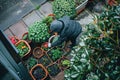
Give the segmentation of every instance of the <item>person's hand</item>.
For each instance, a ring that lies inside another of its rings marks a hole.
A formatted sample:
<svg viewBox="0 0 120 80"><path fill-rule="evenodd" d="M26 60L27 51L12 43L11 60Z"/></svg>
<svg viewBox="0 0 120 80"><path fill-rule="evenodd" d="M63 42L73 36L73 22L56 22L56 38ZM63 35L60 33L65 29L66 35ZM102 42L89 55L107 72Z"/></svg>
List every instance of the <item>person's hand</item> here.
<svg viewBox="0 0 120 80"><path fill-rule="evenodd" d="M51 47L51 43L48 43L48 47Z"/></svg>

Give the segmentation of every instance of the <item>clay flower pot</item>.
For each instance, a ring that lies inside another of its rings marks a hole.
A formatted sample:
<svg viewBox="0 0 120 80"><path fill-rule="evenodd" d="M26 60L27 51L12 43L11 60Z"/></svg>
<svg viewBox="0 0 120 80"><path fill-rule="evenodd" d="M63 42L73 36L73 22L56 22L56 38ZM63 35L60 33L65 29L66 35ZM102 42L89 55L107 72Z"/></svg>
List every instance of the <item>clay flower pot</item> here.
<svg viewBox="0 0 120 80"><path fill-rule="evenodd" d="M36 47L35 49L34 47L33 54L34 57L39 59L39 58L43 56L43 52L44 52L42 48L40 47Z"/></svg>
<svg viewBox="0 0 120 80"><path fill-rule="evenodd" d="M32 68L30 71L30 74L33 80L45 80L46 79L48 75L48 71L46 70L42 64L38 64L33 67Z"/></svg>

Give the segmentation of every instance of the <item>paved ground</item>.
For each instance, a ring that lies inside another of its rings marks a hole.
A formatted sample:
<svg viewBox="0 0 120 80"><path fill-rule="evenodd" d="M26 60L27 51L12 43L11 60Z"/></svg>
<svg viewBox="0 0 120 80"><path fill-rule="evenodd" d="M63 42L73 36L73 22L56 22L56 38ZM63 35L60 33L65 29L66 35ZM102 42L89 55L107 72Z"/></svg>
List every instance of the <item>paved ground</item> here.
<svg viewBox="0 0 120 80"><path fill-rule="evenodd" d="M7 23L8 19L7 21L6 19L11 18L10 20L13 21L11 20L15 18L12 18L12 15L11 17L7 17L5 20L3 20L4 25L6 23L9 27L4 29L4 32L8 37L13 36L17 36L20 40L21 38L23 34L23 33L27 32L29 26L31 25L36 21L43 19L43 17L47 16L48 14L52 13L52 6L50 2L47 2L41 5L43 6L39 7L41 8L37 10L35 9L31 10L28 14L27 12L26 15L21 17L12 24ZM79 23L80 22L81 25L84 26L87 24L92 22L92 20L93 16L86 10L84 10L84 11L80 13L76 19ZM64 75L64 73L62 72L55 78L52 79L55 80L64 80L63 77L60 77ZM18 9L16 13L19 14L21 13L21 10ZM17 18L19 17L14 17ZM35 0L31 0L33 1Z"/></svg>

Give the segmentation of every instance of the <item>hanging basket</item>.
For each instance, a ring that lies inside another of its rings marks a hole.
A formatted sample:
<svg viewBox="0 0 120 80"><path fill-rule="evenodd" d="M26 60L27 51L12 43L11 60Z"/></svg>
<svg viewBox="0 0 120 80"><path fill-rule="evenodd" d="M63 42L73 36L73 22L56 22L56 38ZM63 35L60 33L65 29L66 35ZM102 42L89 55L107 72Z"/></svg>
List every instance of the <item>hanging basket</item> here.
<svg viewBox="0 0 120 80"><path fill-rule="evenodd" d="M43 50L41 47L37 47L35 48L34 48L33 52L33 56L38 59L43 56L44 51Z"/></svg>
<svg viewBox="0 0 120 80"><path fill-rule="evenodd" d="M31 70L30 69L30 74L33 80L45 80L46 79L48 75L48 71L46 70L42 64L38 64L34 66L33 66Z"/></svg>
<svg viewBox="0 0 120 80"><path fill-rule="evenodd" d="M19 40L15 45L18 50L19 54L22 58L28 56L30 54L31 48L28 43L24 40Z"/></svg>

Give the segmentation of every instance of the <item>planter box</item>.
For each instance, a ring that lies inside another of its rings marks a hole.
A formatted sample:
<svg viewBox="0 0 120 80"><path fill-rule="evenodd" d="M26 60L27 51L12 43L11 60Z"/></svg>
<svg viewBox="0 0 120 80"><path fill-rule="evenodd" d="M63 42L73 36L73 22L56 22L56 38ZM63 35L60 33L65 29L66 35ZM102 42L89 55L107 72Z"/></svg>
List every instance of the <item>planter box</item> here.
<svg viewBox="0 0 120 80"><path fill-rule="evenodd" d="M88 2L88 0L85 0L83 3L76 7L77 14L79 14L86 6Z"/></svg>
<svg viewBox="0 0 120 80"><path fill-rule="evenodd" d="M24 40L19 40L15 45L18 50L19 53L17 54L21 55L19 56L23 58L24 57L28 56L29 52L30 54L31 48L28 43ZM27 49L26 50L26 48L27 48Z"/></svg>
<svg viewBox="0 0 120 80"><path fill-rule="evenodd" d="M47 68L48 72L50 77L54 77L58 75L61 71L59 67L56 63L52 63L54 64L50 64Z"/></svg>
<svg viewBox="0 0 120 80"><path fill-rule="evenodd" d="M33 80L45 80L47 78L48 74L47 70L46 70L42 64L38 64L33 67L32 68L30 71L30 74Z"/></svg>
<svg viewBox="0 0 120 80"><path fill-rule="evenodd" d="M38 58L38 63L41 64L46 67L47 66L50 64L52 63L50 62L52 62L46 54L44 54L39 60Z"/></svg>

